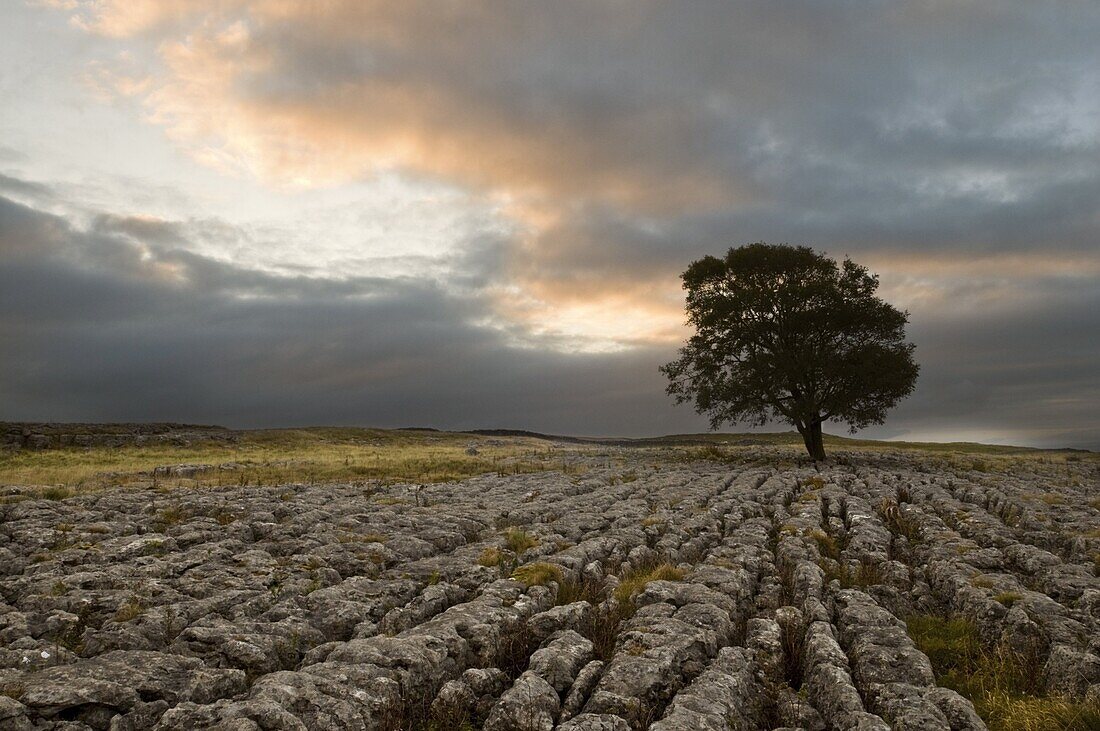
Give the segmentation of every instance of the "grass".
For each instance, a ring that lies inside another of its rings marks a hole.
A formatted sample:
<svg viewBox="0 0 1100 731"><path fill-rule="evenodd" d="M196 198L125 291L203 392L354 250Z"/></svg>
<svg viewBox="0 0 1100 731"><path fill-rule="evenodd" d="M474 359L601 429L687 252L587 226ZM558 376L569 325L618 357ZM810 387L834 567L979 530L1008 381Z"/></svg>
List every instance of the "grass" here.
<svg viewBox="0 0 1100 731"><path fill-rule="evenodd" d="M158 486L253 485L378 480L386 482L442 482L488 473L514 474L558 468L562 458L544 441L523 437L492 438L448 432L338 428L262 430L241 432L238 443L204 442L187 446L159 445L0 452L0 484L49 486L39 491L42 498L60 500L81 491L137 483L154 483ZM204 464L212 467L188 478L151 476L155 467L175 464ZM465 453L471 443L477 447L477 455Z"/></svg>
<svg viewBox="0 0 1100 731"><path fill-rule="evenodd" d="M535 562L518 567L512 574L512 578L529 586L544 586L554 581L560 586L564 580L560 566L546 562Z"/></svg>
<svg viewBox="0 0 1100 731"><path fill-rule="evenodd" d="M861 559L856 569L852 571L846 563L831 560L821 559L818 564L824 573L825 584L837 579L843 589L856 588L864 588L883 583L885 578L884 574L880 566L876 563L866 559Z"/></svg>
<svg viewBox="0 0 1100 731"><path fill-rule="evenodd" d="M669 563L665 562L650 566L640 566L632 569L620 577L620 582L613 595L622 603L630 601L633 596L643 591L649 582L658 580L671 581L681 581L686 572Z"/></svg>
<svg viewBox="0 0 1100 731"><path fill-rule="evenodd" d="M892 534L905 537L910 543L919 542L921 535L919 523L915 518L908 515L903 511L899 502L885 497L878 507L878 512L885 525Z"/></svg>
<svg viewBox="0 0 1100 731"><path fill-rule="evenodd" d="M1024 599L1022 595L1016 592L1007 591L996 594L993 599L1003 605L1007 608L1011 608L1018 600Z"/></svg>
<svg viewBox="0 0 1100 731"><path fill-rule="evenodd" d="M841 551L840 546L834 538L820 529L815 529L809 532L809 536L815 541L822 556L835 560L839 560Z"/></svg>
<svg viewBox="0 0 1100 731"><path fill-rule="evenodd" d="M908 631L915 643L931 660L938 684L955 690L972 701L977 711L992 731L1081 731L1100 728L1100 710L1098 706L1044 693L1037 659L1016 653L1004 648L989 648L982 644L977 626L969 620L928 615L918 615L907 618Z"/></svg>
<svg viewBox="0 0 1100 731"><path fill-rule="evenodd" d="M366 533L343 533L338 536L338 542L343 544L352 543L385 543L388 539L387 535L375 532L370 532Z"/></svg>
<svg viewBox="0 0 1100 731"><path fill-rule="evenodd" d="M78 492L127 485L150 485L162 488L219 485L261 486L326 482L409 482L427 484L492 473L504 475L549 470L578 473L584 470L583 457L608 446L629 447L653 461L653 465L699 457L729 462L761 460L767 464L796 464L802 453L802 439L795 433L693 434L644 439L573 440L566 445L534 435L491 436L429 430L392 430L332 427L240 431L236 442L205 441L186 446L159 444L140 446L9 451L0 452L0 484L34 486L39 497L61 500ZM960 469L971 469L978 454L984 470L1001 471L1032 459L1046 463L1098 463L1097 454L964 443L935 444L864 440L826 435L825 442L834 457L854 449L877 451L921 450ZM211 466L189 477L152 475L156 467L181 464ZM610 480L617 484L637 479L637 472L626 471ZM763 446L772 449L768 454L754 456L749 450ZM476 454L466 454L469 446L476 446ZM95 429L110 432L110 424ZM7 495L5 502L23 498Z"/></svg>
<svg viewBox="0 0 1100 731"><path fill-rule="evenodd" d="M512 527L505 530L504 537L505 546L518 556L526 551L539 545L539 540L523 529L516 527Z"/></svg>
<svg viewBox="0 0 1100 731"><path fill-rule="evenodd" d="M603 597L603 589L602 582L588 578L582 577L578 579L566 579L560 582L556 602L559 606L580 601L586 601L593 605L599 604Z"/></svg>
<svg viewBox="0 0 1100 731"><path fill-rule="evenodd" d="M498 567L506 560L503 551L497 547L493 546L483 549L478 558L478 562L481 566L488 567Z"/></svg>
<svg viewBox="0 0 1100 731"><path fill-rule="evenodd" d="M136 597L131 597L127 602L119 607L114 616L115 621L121 623L128 622L144 614L145 608L140 598Z"/></svg>

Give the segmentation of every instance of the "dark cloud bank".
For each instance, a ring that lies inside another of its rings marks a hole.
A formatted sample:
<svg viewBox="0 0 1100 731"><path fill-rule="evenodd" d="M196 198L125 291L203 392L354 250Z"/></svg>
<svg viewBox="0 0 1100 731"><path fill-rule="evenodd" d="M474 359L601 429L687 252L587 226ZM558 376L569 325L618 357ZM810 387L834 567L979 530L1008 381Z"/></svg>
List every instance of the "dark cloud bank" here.
<svg viewBox="0 0 1100 731"><path fill-rule="evenodd" d="M250 18L248 43L223 49L215 41L225 28L199 12L145 32L249 70L216 89L219 104L276 159L291 148L369 161L382 140L412 141L403 168L482 194L515 193L548 222L510 239L472 245L452 280L292 279L190 254L194 224L102 217L82 225L43 212L56 194L37 184L0 174L0 194L38 203L39 210L0 200L0 416L15 419L169 419L243 425L332 424L502 426L568 433L639 435L703 429L705 422L666 398L655 366L673 357L672 345L639 345L614 354L562 354L545 343L472 323L508 320L488 299L489 286L518 283L553 297L585 299L613 287L641 296L670 281L695 257L754 240L801 243L871 263L883 273L883 291L908 306L922 374L917 391L873 436L963 436L1038 445L1100 448L1100 50L1100 9L1095 2L694 2L458 3L374 3L349 0ZM207 91L171 83L172 71L158 98L174 101L166 120L206 114ZM194 4L224 10L233 22L236 3Z"/></svg>
<svg viewBox="0 0 1100 731"><path fill-rule="evenodd" d="M180 226L100 219L84 230L58 217L0 198L0 395L4 418L46 420L181 420L243 426L320 424L419 425L459 428L502 426L568 433L639 435L702 429L703 421L669 403L655 366L672 356L668 349L644 348L616 354L567 354L508 346L504 333L469 324L484 313L477 296L456 294L424 281L354 279L340 282L270 275L203 258L176 247ZM1100 352L1094 335L1100 322L1100 298L1094 287L1060 297L1023 319L991 320L976 313L945 323L917 323L912 332L925 370L918 392L877 435L902 435L911 429L1012 431L1033 444L1098 446L1095 406Z"/></svg>

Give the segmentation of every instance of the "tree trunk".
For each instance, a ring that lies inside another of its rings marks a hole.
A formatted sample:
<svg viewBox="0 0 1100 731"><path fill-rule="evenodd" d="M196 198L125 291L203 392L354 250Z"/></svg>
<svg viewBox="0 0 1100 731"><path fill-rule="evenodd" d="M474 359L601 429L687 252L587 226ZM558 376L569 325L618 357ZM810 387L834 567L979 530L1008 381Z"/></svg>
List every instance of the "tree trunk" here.
<svg viewBox="0 0 1100 731"><path fill-rule="evenodd" d="M811 420L805 428L800 428L799 431L804 440L805 446L810 456L816 461L822 461L826 459L826 456L823 443L821 420Z"/></svg>

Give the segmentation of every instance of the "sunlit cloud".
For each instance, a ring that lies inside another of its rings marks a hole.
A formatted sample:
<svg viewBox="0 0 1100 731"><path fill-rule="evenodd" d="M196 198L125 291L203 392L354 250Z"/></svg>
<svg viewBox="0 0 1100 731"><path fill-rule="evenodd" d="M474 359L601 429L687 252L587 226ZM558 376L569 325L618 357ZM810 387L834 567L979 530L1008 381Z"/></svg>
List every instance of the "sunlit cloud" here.
<svg viewBox="0 0 1100 731"><path fill-rule="evenodd" d="M544 363L591 357L629 359L648 379L686 333L679 275L691 260L751 241L803 243L867 265L880 275L883 296L910 311L912 332L928 364L906 426L932 434L957 403L990 415L998 400L1043 414L1073 413L1081 393L1080 364L1066 352L1070 327L1089 330L1099 274L1100 88L1095 47L1100 11L1073 3L1052 14L1033 3L746 4L603 0L542 3L344 0L34 0L18 33L48 32L39 61L23 62L35 48L11 46L5 98L14 110L7 126L33 155L0 147L0 191L41 214L37 238L80 240L55 256L89 271L129 273L117 286L151 281L180 295L202 296L215 286L218 303L358 302L376 295L348 289L367 280L431 294L462 315L417 312L424 333L459 332ZM332 383L393 379L440 356L386 352L354 366L311 353L340 351L303 337L283 353L308 365L283 371ZM1058 351L1031 371L1011 370L997 336L1027 351ZM35 73L80 89L80 98L25 93ZM994 371L979 373L955 352L978 340ZM1054 417L1035 428L1053 440ZM13 234L9 250L31 256Z"/></svg>

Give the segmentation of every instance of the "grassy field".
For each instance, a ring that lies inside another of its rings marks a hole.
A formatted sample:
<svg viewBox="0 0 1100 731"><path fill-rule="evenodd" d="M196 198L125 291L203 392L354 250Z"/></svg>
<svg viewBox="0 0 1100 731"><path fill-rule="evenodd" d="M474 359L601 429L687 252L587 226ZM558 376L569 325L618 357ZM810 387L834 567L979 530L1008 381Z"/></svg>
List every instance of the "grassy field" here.
<svg viewBox="0 0 1100 731"><path fill-rule="evenodd" d="M333 428L246 431L237 443L204 442L185 446L160 445L105 448L72 448L0 453L0 484L49 486L85 490L132 483L156 483L164 485L212 485L219 484L264 485L307 482L377 480L427 482L447 481L484 473L514 473L562 467L562 463L551 442L525 438L497 438L429 431ZM181 465L203 466L198 471L162 470L154 474L155 469Z"/></svg>
<svg viewBox="0 0 1100 731"><path fill-rule="evenodd" d="M188 446L159 445L0 452L0 486L39 486L59 494L133 484L155 484L159 486L262 485L308 482L381 480L385 481L440 482L488 473L511 474L549 469L580 469L580 464L607 455L607 462L614 461L613 448L628 446L645 454L645 459L659 462L704 459L737 462L762 459L759 447L769 448L763 458L788 463L806 459L797 433L699 434L635 440L598 440L562 443L538 436L516 435L492 436L428 430L390 430L355 428L310 428L242 431L236 443L198 442ZM971 444L924 444L825 437L831 456L842 458L853 451L923 450L936 462L946 462L959 470L998 471L1029 461L1096 460L1100 455ZM172 470L179 465L198 465L198 469Z"/></svg>

